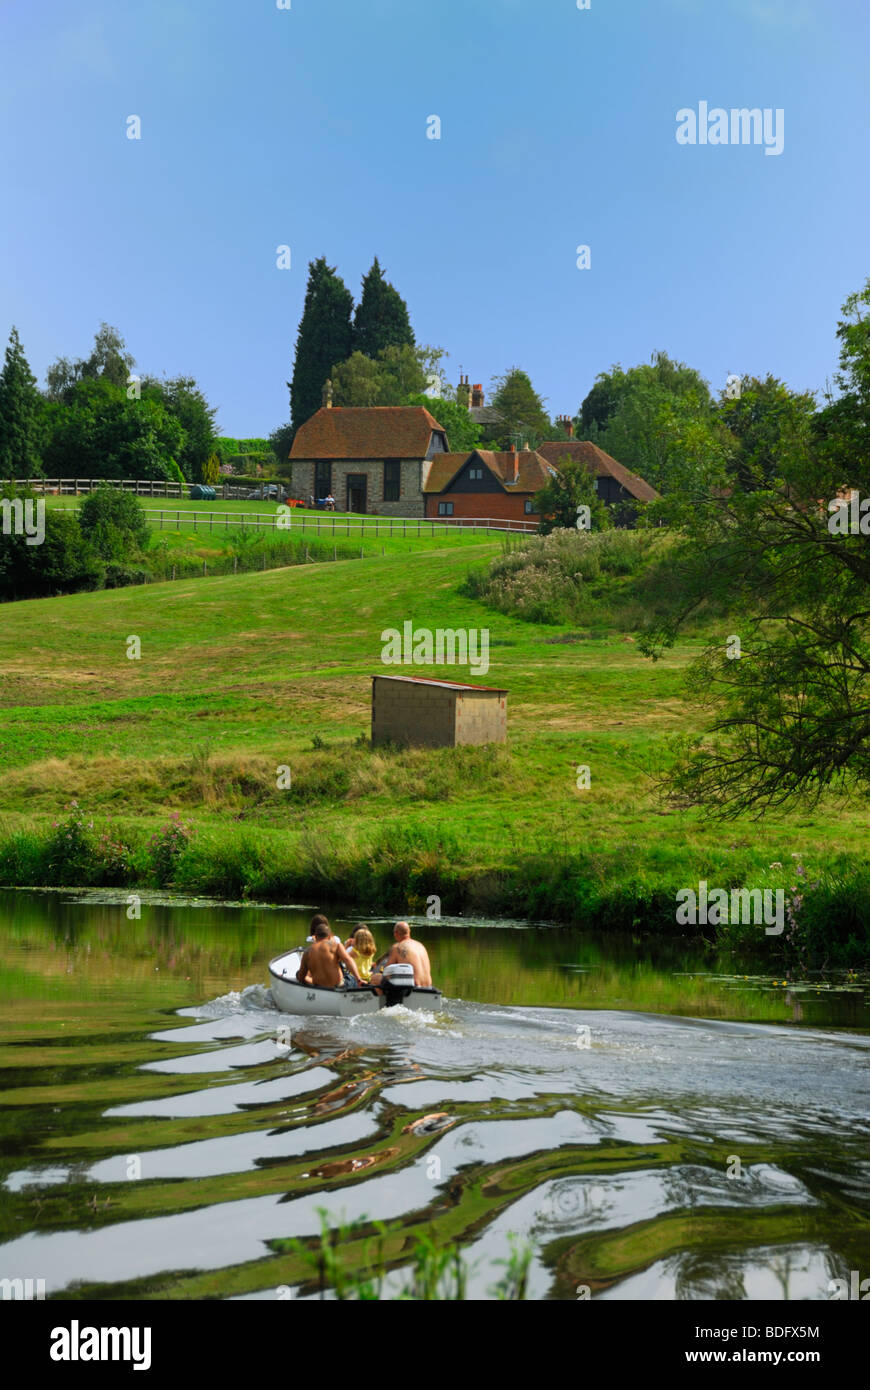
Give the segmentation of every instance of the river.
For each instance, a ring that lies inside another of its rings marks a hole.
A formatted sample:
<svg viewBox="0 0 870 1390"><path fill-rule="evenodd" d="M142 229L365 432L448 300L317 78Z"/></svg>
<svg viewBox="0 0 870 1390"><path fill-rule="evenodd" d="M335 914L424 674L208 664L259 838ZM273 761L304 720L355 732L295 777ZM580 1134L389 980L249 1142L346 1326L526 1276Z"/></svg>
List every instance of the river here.
<svg viewBox="0 0 870 1390"><path fill-rule="evenodd" d="M305 937L310 908L273 908L143 895L138 920L125 892L27 892L0 890L0 1127L0 1278L43 1280L46 1295L71 1299L317 1297L317 1280L290 1242L319 1231L318 1207L343 1224L348 1252L361 1251L375 1221L387 1223L387 1296L402 1287L419 1236L462 1244L470 1298L494 1297L512 1243L530 1252L526 1297L534 1299L829 1299L833 1279L870 1276L870 982L865 974L795 980L710 958L698 946L607 939L544 925L455 921L417 923L445 998L438 1014L412 1014L402 1008L352 1020L296 1020L275 1010L268 988L267 960ZM390 942L390 922L369 919L380 950Z"/></svg>

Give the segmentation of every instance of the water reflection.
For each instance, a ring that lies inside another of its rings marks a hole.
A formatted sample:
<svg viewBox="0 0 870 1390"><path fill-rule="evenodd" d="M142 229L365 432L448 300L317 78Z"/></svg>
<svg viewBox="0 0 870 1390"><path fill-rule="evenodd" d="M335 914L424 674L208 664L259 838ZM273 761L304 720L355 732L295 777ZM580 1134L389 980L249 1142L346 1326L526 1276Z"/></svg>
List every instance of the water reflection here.
<svg viewBox="0 0 870 1390"><path fill-rule="evenodd" d="M49 1291L122 1296L243 1297L304 1285L305 1271L288 1241L316 1236L320 1206L351 1221L396 1223L393 1270L404 1269L415 1237L430 1231L467 1249L472 1297L486 1297L512 1233L533 1245L530 1296L575 1299L580 1286L597 1298L825 1298L831 1274L870 1266L867 989L854 980L778 983L699 958L686 947L605 942L550 928L429 925L426 938L446 998L438 1015L392 1011L350 1020L293 1018L276 1012L264 979L267 958L304 936L308 912L159 902L144 904L141 922L126 919L124 895L0 894L2 1025L0 1036L0 1274L47 1279ZM366 1230L347 1240L349 1260L361 1251Z"/></svg>

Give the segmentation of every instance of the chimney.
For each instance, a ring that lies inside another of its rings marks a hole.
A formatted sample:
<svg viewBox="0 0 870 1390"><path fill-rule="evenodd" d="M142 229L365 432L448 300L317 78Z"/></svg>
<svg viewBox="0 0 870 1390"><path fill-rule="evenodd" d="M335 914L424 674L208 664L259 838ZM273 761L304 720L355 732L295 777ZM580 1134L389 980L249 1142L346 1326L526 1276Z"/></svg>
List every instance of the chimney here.
<svg viewBox="0 0 870 1390"><path fill-rule="evenodd" d="M461 373L457 390L457 400L459 404L466 408L471 408L472 402L472 392L467 375L463 376Z"/></svg>
<svg viewBox="0 0 870 1390"><path fill-rule="evenodd" d="M557 417L557 423L561 425L565 431L569 439L574 438L574 424L572 418L567 415L562 415Z"/></svg>
<svg viewBox="0 0 870 1390"><path fill-rule="evenodd" d="M484 392L481 384L475 384L472 388L472 398L471 403L473 408L482 408L484 405Z"/></svg>
<svg viewBox="0 0 870 1390"><path fill-rule="evenodd" d="M322 407L331 409L333 405L333 387L331 379L327 379L323 387L322 400Z"/></svg>
<svg viewBox="0 0 870 1390"><path fill-rule="evenodd" d="M516 447L512 446L510 451L508 464L509 472L508 483L514 484L518 481L519 471L519 456Z"/></svg>

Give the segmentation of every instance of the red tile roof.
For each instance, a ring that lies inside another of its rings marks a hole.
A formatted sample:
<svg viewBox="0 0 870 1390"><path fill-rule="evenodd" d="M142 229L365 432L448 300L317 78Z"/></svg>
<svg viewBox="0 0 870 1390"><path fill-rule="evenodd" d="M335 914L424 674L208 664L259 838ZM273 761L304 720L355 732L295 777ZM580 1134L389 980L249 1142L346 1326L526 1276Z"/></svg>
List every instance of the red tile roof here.
<svg viewBox="0 0 870 1390"><path fill-rule="evenodd" d="M424 458L428 450L433 430L444 433L443 428L424 407L323 408L300 427L296 434L290 455L291 460L326 459L347 459Z"/></svg>
<svg viewBox="0 0 870 1390"><path fill-rule="evenodd" d="M508 493L535 493L547 482L551 474L549 465L539 452L525 450L514 453L478 449L468 453L454 453L435 456L423 488L425 494L441 493L446 490L464 466L472 457L480 459ZM514 482L515 468L518 476Z"/></svg>
<svg viewBox="0 0 870 1390"><path fill-rule="evenodd" d="M559 460L567 456L575 460L585 463L590 472L597 476L610 476L639 501L653 501L659 497L657 491L641 478L629 470L597 446L588 441L568 440L544 443L538 446L538 451L549 464L558 467Z"/></svg>

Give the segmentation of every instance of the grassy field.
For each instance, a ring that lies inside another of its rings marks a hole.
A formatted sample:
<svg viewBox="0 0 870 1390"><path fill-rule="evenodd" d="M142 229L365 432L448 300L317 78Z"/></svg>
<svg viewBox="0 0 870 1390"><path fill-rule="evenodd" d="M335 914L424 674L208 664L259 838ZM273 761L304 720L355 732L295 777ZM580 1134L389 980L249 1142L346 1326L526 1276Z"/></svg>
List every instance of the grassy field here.
<svg viewBox="0 0 870 1390"><path fill-rule="evenodd" d="M500 551L500 542L479 539L457 548L428 545L372 563L357 560L5 605L0 628L0 837L7 845L0 881L25 882L41 871L26 846L50 829L71 800L132 847L126 880L148 877L144 842L175 811L192 823L197 834L174 866L173 882L189 890L379 902L386 911L413 911L437 894L445 910L474 907L584 921L591 912L630 927L649 915L673 921L673 892L705 878L713 885L788 886L798 854L810 875L862 859L867 849L864 815L828 805L802 814L723 824L659 804L650 778L667 759L667 738L700 726L681 696L681 677L698 644L689 641L655 665L640 657L631 633L572 632L499 613L459 591L469 565L483 565ZM381 631L410 619L416 626L490 629L490 670L476 678L467 668L414 671L508 688L509 742L505 748L373 752L367 745L371 674L390 671L381 664ZM583 763L592 771L590 789L578 790L576 769ZM141 639L141 660L127 659L128 636ZM291 768L291 788L277 788L277 767Z"/></svg>
<svg viewBox="0 0 870 1390"><path fill-rule="evenodd" d="M298 509L292 511L290 528L280 530L267 523L278 515L275 502L223 500L213 502L140 498L153 531L148 559L168 579L174 565L179 576L183 568L193 576L193 562L223 571L232 567L233 556L240 559L239 568L259 568L263 558L267 569L304 560L306 550L317 561L345 558L377 558L412 554L419 550L464 548L486 539L481 530L445 527L417 521ZM58 510L77 510L83 499L72 497L47 497L47 507Z"/></svg>

